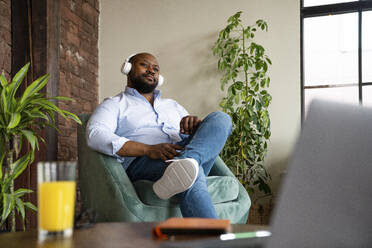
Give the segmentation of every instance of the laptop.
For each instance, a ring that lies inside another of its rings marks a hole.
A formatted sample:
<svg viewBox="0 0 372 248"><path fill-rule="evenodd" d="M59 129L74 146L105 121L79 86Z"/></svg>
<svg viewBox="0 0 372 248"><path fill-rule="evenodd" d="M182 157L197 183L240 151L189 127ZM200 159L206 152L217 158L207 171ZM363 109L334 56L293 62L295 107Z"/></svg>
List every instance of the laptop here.
<svg viewBox="0 0 372 248"><path fill-rule="evenodd" d="M231 241L206 240L183 242L172 242L164 243L164 247L227 247L231 248L250 247L282 248L301 247L372 247L372 108L319 100L314 100L311 104L300 135L289 163L288 172L279 193L279 200L273 214L271 231L273 235L269 238L240 239Z"/></svg>

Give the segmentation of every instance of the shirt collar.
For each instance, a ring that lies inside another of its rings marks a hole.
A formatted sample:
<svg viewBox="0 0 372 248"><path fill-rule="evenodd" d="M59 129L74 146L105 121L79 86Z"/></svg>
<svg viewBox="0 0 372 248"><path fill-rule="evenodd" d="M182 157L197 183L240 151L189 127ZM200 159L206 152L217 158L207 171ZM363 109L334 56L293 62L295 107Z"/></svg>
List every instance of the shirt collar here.
<svg viewBox="0 0 372 248"><path fill-rule="evenodd" d="M126 86L125 91L125 93L133 96L142 97L142 95L135 89L128 86ZM161 96L161 92L158 90L154 90L154 99L156 99L160 97Z"/></svg>

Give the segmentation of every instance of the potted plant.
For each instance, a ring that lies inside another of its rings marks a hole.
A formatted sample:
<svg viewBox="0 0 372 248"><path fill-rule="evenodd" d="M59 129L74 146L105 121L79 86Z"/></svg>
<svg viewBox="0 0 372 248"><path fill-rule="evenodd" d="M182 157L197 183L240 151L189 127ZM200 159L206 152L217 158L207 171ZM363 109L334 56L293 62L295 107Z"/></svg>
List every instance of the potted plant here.
<svg viewBox="0 0 372 248"><path fill-rule="evenodd" d="M267 31L268 27L267 23L262 20L257 20L255 24L251 26L243 26L242 22L240 18L242 12L239 11L228 19L228 24L219 34L219 36L213 47L213 54L218 57L218 68L223 74L221 81L221 88L223 92L227 86L227 94L220 103L222 110L231 116L233 124L232 134L227 141L224 148L220 154L222 158L245 187L253 200L254 203L263 197L271 196L271 189L268 183L272 179L264 166L264 161L267 151L268 141L271 135L270 128L270 121L268 108L272 98L267 89L270 83L270 78L267 73L271 61L265 53L265 49L254 41L255 34L258 30Z"/></svg>
<svg viewBox="0 0 372 248"><path fill-rule="evenodd" d="M14 189L14 180L25 170L27 166L33 162L35 149L39 149L39 140L44 142L43 138L36 135L37 131L49 126L58 129L55 125L55 112L66 118L70 118L80 124L82 123L77 116L67 111L62 110L55 105L51 100L73 100L65 97L47 97L39 91L44 88L49 79L49 75L47 74L37 79L28 86L20 97L16 97L16 93L24 78L30 65L28 62L14 77L9 84L3 75L0 76L0 191L0 230L9 216L10 216L11 231L15 231L15 217L17 212L21 216L24 227L25 213L25 207L35 211L38 209L30 202L25 202L21 199L24 195L32 192L32 190L23 188ZM26 141L29 145L30 149L26 154L20 156L20 150Z"/></svg>

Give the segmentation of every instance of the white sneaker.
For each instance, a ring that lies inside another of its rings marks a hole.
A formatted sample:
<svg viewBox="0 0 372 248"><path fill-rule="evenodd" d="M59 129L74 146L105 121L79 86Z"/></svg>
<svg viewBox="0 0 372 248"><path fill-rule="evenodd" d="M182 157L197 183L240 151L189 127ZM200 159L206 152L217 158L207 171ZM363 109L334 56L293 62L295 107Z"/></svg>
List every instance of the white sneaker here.
<svg viewBox="0 0 372 248"><path fill-rule="evenodd" d="M194 183L197 177L199 168L198 162L195 159L189 158L182 159L168 160L165 162L172 162L166 169L162 177L153 184L153 189L156 195L160 198L165 200L171 197L176 194L183 192L191 187Z"/></svg>

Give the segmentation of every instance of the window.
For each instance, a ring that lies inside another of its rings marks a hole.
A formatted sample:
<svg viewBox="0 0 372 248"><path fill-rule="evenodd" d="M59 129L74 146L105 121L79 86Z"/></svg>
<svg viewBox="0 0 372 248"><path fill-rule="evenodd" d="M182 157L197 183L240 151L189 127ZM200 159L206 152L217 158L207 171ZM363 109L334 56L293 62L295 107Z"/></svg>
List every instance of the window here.
<svg viewBox="0 0 372 248"><path fill-rule="evenodd" d="M372 106L372 0L362 0L358 1L342 0L301 0L301 76L302 120L306 113L309 103L314 97Z"/></svg>
<svg viewBox="0 0 372 248"><path fill-rule="evenodd" d="M352 2L351 0L304 0L303 6L305 7L314 6L326 5L330 4L341 3L348 2ZM357 1L358 0L356 0L353 2Z"/></svg>

